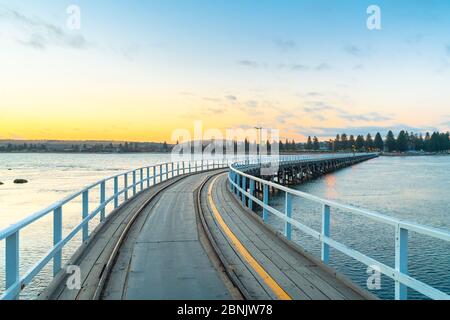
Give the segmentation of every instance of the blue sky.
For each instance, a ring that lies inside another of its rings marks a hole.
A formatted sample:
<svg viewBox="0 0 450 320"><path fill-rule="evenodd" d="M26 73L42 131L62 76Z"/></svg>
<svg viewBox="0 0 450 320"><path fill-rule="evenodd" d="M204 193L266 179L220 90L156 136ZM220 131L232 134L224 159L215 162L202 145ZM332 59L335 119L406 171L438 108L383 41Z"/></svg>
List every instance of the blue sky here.
<svg viewBox="0 0 450 320"><path fill-rule="evenodd" d="M4 121L11 123L25 113L30 114L30 124L39 127L38 131L28 132L12 125L0 132L0 137L100 137L104 133L118 139L122 138L105 129L113 122L120 129L132 127L137 130L125 138L140 140L161 139L180 127L190 128L194 120L201 120L209 127L253 126L257 124L282 130L284 135L302 138L309 134L329 136L341 131L369 131L405 128L411 130L450 129L450 1L365 1L361 0L321 1L218 0L82 1L0 1L0 57L6 66L1 81L6 93L0 107L5 110ZM69 4L79 5L82 15L82 29L78 32L65 30L66 9ZM372 4L379 5L382 15L382 31L371 31L366 28L367 7ZM99 116L108 112L108 116L92 130L78 113L81 109ZM160 126L149 129L144 121L131 116L129 110L159 119ZM48 26L59 28L61 34L51 36ZM25 86L31 94L24 96L18 94ZM56 125L65 119L71 119L71 125ZM23 28L24 21L38 22ZM63 111L58 108L63 102L66 107ZM61 93L56 96L51 94L56 89ZM17 19L17 13L26 18Z"/></svg>

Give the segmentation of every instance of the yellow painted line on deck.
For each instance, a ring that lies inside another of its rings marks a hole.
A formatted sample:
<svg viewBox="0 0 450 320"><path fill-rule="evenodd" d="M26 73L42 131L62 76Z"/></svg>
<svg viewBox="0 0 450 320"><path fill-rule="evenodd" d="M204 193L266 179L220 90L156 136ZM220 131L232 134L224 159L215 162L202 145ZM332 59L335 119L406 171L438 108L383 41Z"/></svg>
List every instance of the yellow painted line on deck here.
<svg viewBox="0 0 450 320"><path fill-rule="evenodd" d="M212 196L212 189L218 177L215 177L211 183L208 189L208 200L214 215L216 219L219 224L234 246L237 250L247 262L270 288L280 300L293 300L279 285L264 269L248 251L231 230L225 222L222 217L214 203Z"/></svg>

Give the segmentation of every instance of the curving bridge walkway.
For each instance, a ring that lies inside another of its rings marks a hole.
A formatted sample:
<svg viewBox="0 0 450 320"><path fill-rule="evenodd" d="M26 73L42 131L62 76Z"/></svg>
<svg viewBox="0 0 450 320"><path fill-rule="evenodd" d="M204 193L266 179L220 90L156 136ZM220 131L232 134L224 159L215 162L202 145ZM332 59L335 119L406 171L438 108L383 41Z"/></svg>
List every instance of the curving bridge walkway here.
<svg viewBox="0 0 450 320"><path fill-rule="evenodd" d="M218 299L367 299L373 297L284 239L262 223L261 219L249 210L243 208L227 186L225 170L215 170L210 172L187 175L170 180L137 196L119 208L91 238L79 255L69 263L81 266L82 284L80 289L69 289L66 285L67 276L63 274L55 279L48 289L41 295L40 299L140 299L203 299L207 300Z"/></svg>
<svg viewBox="0 0 450 320"><path fill-rule="evenodd" d="M377 154L283 157L278 160L278 169L266 171L267 163L249 159L231 164L226 160L171 163L141 168L99 181L8 228L0 231L0 239L6 242L6 289L1 299L19 299L20 292L49 262L53 260L54 279L39 298L67 300L178 299L248 299L313 300L376 299L373 295L358 287L329 267L331 248L367 266L376 266L382 274L395 280L395 299L407 299L408 288L434 299L450 299L449 295L408 275L408 238L410 233L417 233L450 243L450 232L416 224L378 213L324 199L283 186L308 180L324 174L374 158ZM385 264L337 241L332 236L332 216L335 209L392 227L395 243L395 267ZM35 266L24 274L20 275L20 234L27 226L53 213L53 247ZM293 216L292 200L295 196L322 205L322 230L314 230ZM82 234L83 244L67 264L80 268L80 286L74 286L72 274L68 275L61 262L61 250L78 233ZM64 207L78 197L82 202L82 221L66 236L62 238L62 220ZM292 241L292 228L313 238L321 244L321 258L313 257ZM274 231L266 222L270 214L282 220L285 232ZM271 193L281 193L286 200L283 210L270 205ZM99 214L101 223L93 232L89 233L89 222ZM89 195L98 191L100 203L91 203ZM106 215L107 204L113 204L114 210ZM111 196L107 190L108 184L114 188ZM256 214L256 207L262 210L262 215Z"/></svg>

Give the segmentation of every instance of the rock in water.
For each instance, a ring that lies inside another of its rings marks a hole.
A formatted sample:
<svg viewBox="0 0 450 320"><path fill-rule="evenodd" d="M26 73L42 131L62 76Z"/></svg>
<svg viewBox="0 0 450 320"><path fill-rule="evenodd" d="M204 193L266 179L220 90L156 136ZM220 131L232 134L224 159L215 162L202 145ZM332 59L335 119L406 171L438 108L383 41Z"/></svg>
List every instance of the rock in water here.
<svg viewBox="0 0 450 320"><path fill-rule="evenodd" d="M4 183L0 181L0 185L3 185Z"/></svg>
<svg viewBox="0 0 450 320"><path fill-rule="evenodd" d="M15 179L14 182L14 184L24 184L28 183L28 181L24 179Z"/></svg>

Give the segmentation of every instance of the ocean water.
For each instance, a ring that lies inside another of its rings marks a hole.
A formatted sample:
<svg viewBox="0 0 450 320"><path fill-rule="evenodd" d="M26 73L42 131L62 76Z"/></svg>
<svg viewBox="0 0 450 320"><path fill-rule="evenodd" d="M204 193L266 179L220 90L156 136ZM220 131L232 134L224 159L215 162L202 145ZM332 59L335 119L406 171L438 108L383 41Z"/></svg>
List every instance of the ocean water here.
<svg viewBox="0 0 450 320"><path fill-rule="evenodd" d="M321 197L363 208L406 220L438 228L450 230L450 156L434 156L432 157L381 157L336 172L293 188ZM347 212L332 209L331 232L332 238L381 262L394 267L394 228L387 226ZM450 294L450 243L414 233L409 234L409 273L416 278L445 292ZM349 258L331 248L331 265L361 286L367 289L367 267ZM293 199L293 217L318 231L321 231L321 206L306 200ZM293 230L293 238L296 242L316 256L320 257L320 244L314 238ZM381 279L381 289L370 291L382 299L394 299L394 282L383 275ZM269 201L272 206L284 211L284 195L278 194ZM278 218L271 216L270 223L281 231L285 228ZM409 299L425 299L422 295L409 289Z"/></svg>
<svg viewBox="0 0 450 320"><path fill-rule="evenodd" d="M450 157L420 157L400 158L380 157L337 172L296 187L300 190L322 197L380 212L392 216L439 228L450 229L450 200L448 193L450 182ZM139 167L170 161L170 155L164 154L0 154L0 181L4 183L0 188L0 230L84 187L105 177ZM382 262L394 266L394 229L345 212L332 211L331 233L333 238ZM431 285L450 293L450 244L411 233L409 242L410 260L410 274ZM21 276L44 255L52 245L52 214L28 227L20 234ZM365 286L367 279L367 267L352 260L333 250L331 254L331 264L361 286ZM293 200L293 216L319 231L321 223L321 207L303 200ZM51 280L51 262L22 293L22 298L33 299ZM63 236L81 221L81 202L76 200L71 206L63 207ZM315 255L320 255L320 247L317 241L294 230L293 239ZM372 292L384 299L393 299L394 284L387 278L382 276L381 289ZM67 260L81 243L80 237L75 237L63 251L63 259ZM4 286L4 241L0 241L0 294ZM270 199L271 205L283 209L284 195L277 195ZM270 223L281 231L284 225L275 217L270 217ZM16 185L11 182L18 177L29 180L28 184ZM410 291L410 298L421 299L425 297ZM98 224L98 218L90 224L90 231ZM94 196L89 200L95 203L99 199Z"/></svg>
<svg viewBox="0 0 450 320"><path fill-rule="evenodd" d="M0 188L0 230L23 219L33 213L43 209L90 184L119 173L145 166L149 166L170 161L170 154L39 154L32 153L28 154L0 154L0 181L4 183ZM50 214L25 228L20 234L20 271L22 276L47 253L52 246L53 216ZM47 286L52 276L52 263L49 263L40 273L31 284L22 291L21 299L33 299ZM63 207L63 237L67 235L73 228L81 222L81 199L75 199L71 204ZM77 236L69 242L63 250L63 263L69 259L81 244L81 237ZM4 241L0 241L0 295L4 288L4 258L5 250ZM98 194L91 193L89 198L91 209L99 200ZM28 179L29 183L21 185L13 184L16 178ZM99 219L95 218L89 225L89 229L93 230L99 223ZM107 188L107 195L114 194L110 184ZM112 211L112 203L106 209Z"/></svg>

